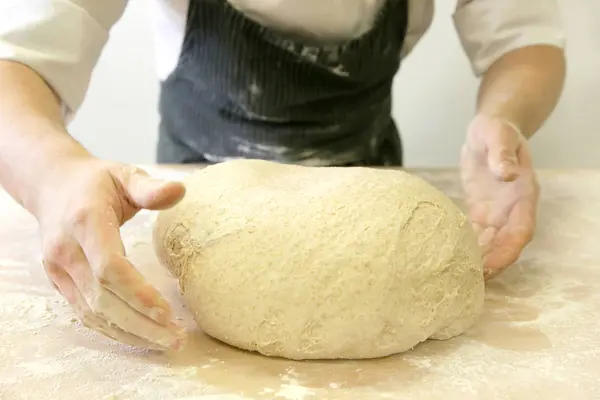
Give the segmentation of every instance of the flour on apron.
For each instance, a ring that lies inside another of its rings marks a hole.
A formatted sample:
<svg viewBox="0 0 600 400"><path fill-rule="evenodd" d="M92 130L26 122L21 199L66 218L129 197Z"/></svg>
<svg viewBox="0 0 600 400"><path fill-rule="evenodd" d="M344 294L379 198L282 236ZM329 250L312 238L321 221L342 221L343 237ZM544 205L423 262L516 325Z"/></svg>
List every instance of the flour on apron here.
<svg viewBox="0 0 600 400"><path fill-rule="evenodd" d="M360 0L365 4L372 3L364 18L370 21L368 29L358 30L361 35L336 42L317 38L303 32L278 29L262 24L242 11L242 1L234 7L225 0L191 0L188 12L186 33L178 65L161 87L160 106L161 119L157 161L165 163L219 162L239 158L253 158L315 166L338 165L402 165L402 147L397 128L391 116L391 90L394 77L398 69L407 25L407 0L382 0L377 8L373 0Z"/></svg>

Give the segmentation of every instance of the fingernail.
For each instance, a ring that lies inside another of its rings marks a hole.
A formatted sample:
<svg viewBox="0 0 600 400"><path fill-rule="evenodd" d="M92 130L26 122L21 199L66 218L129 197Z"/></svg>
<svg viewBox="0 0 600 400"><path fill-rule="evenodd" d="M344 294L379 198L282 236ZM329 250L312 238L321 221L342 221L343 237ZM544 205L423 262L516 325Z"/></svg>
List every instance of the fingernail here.
<svg viewBox="0 0 600 400"><path fill-rule="evenodd" d="M509 160L506 159L500 162L500 167L503 169L511 169L516 166L516 160L509 159Z"/></svg>
<svg viewBox="0 0 600 400"><path fill-rule="evenodd" d="M501 161L497 166L498 171L502 173L502 174L506 174L506 173L514 170L515 168L515 164L511 162L507 161Z"/></svg>
<svg viewBox="0 0 600 400"><path fill-rule="evenodd" d="M484 274L484 278L485 280L489 280L495 277L498 273L498 271L492 270L485 270Z"/></svg>

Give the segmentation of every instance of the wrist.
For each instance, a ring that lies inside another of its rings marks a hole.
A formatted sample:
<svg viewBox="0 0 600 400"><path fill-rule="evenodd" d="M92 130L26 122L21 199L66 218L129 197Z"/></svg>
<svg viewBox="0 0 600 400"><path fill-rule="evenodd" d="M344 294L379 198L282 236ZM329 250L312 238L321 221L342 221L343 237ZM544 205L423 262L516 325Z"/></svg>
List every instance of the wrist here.
<svg viewBox="0 0 600 400"><path fill-rule="evenodd" d="M72 174L80 172L86 166L98 160L78 144L74 146L70 143L63 146L49 147L45 149L44 153L36 162L34 171L41 171L38 173L29 174L28 178L22 190L22 205L30 212L34 215L38 216L39 211L50 201L56 196L57 191L65 190L70 184L72 180Z"/></svg>
<svg viewBox="0 0 600 400"><path fill-rule="evenodd" d="M46 126L46 128L29 130L32 134L17 132L13 135L3 137L0 153L0 182L13 198L26 209L35 215L37 208L38 199L43 193L48 191L43 188L51 186L60 187L64 182L64 171L68 171L75 160L95 159L92 155L88 152L63 129ZM60 178L61 174L63 178L61 183Z"/></svg>
<svg viewBox="0 0 600 400"><path fill-rule="evenodd" d="M72 157L84 157L90 154L67 133L62 117L59 100L56 95L41 77L31 69L21 64L0 61L0 134L0 183L11 195L19 203L30 211L32 201L37 195L37 188L45 183L54 165Z"/></svg>
<svg viewBox="0 0 600 400"><path fill-rule="evenodd" d="M480 112L474 117L474 122L480 119L484 119L488 121L492 121L496 126L501 126L509 129L514 132L520 137L526 138L523 133L522 124L514 118L500 114L494 113L484 113Z"/></svg>

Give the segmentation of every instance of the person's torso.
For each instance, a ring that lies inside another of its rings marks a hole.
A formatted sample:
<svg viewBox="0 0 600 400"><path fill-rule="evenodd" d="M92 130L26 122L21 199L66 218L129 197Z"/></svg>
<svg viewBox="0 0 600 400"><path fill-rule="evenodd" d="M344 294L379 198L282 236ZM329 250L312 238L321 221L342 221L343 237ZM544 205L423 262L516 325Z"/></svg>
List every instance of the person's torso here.
<svg viewBox="0 0 600 400"><path fill-rule="evenodd" d="M157 73L160 80L165 80L173 71L178 63L186 27L188 9L190 0L153 0L153 17L155 32L155 53ZM355 28L355 33L364 33L364 30L370 28L369 23L373 23L373 18L362 19L358 23L351 19L365 12L374 16L381 5L379 0L336 0L333 5L322 0L304 0L300 2L296 0L249 0L245 1L237 0L231 0L232 4L239 3L256 3L260 5L270 3L276 3L281 9L288 10L287 3L302 4L302 10L311 10L312 14L304 11L302 17L314 21L319 21L319 18L311 18L313 14L319 17L326 11L328 15L340 15L344 14L330 9L323 9L323 3L330 7L341 7L346 11L350 3L355 4L356 12L349 15L350 22L344 23L344 19L335 19L343 32L345 26ZM432 21L434 12L434 0L408 0L408 17L406 34L402 51L402 58L410 53L428 29ZM273 7L273 11L277 11L277 7ZM285 18L291 14L284 14Z"/></svg>
<svg viewBox="0 0 600 400"><path fill-rule="evenodd" d="M428 16L427 8L419 7L411 11L407 0L308 0L299 8L294 0L192 0L188 2L158 4L180 7L170 15L165 8L159 15L168 16L159 27L159 33L172 35L170 40L175 43L179 26L184 33L178 47L172 45L167 59L159 50L158 59L163 61L160 72L162 83L160 108L162 137L169 137L206 160L218 161L230 158L259 158L307 164L326 165L361 162L378 163L383 153L392 154L386 149L398 134L391 113L391 85L403 56L412 49L428 25L429 18L416 19L415 15ZM184 12L186 18L177 24L174 18Z"/></svg>

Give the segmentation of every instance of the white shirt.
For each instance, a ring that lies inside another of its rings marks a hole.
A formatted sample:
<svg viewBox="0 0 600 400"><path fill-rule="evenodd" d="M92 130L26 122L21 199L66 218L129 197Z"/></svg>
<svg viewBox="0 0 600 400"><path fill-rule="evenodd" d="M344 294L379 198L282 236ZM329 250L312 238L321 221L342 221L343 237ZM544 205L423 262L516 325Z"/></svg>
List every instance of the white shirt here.
<svg viewBox="0 0 600 400"><path fill-rule="evenodd" d="M40 74L62 99L68 120L79 109L87 91L92 72L109 37L110 30L123 14L128 0L0 0L0 59L16 61L27 65ZM458 35L475 74L479 77L496 60L509 51L529 45L543 44L565 47L565 33L557 0L457 0L456 9L453 18ZM244 12L248 9L254 12L246 15L263 16L262 20L279 24L314 25L314 21L324 21L328 29L358 35L369 29L363 21L372 21L383 0L229 0L233 6ZM190 0L153 0L155 9L157 71L159 79L164 80L177 64L185 29L187 8ZM402 56L408 55L430 26L434 10L434 0L409 0L408 26Z"/></svg>

